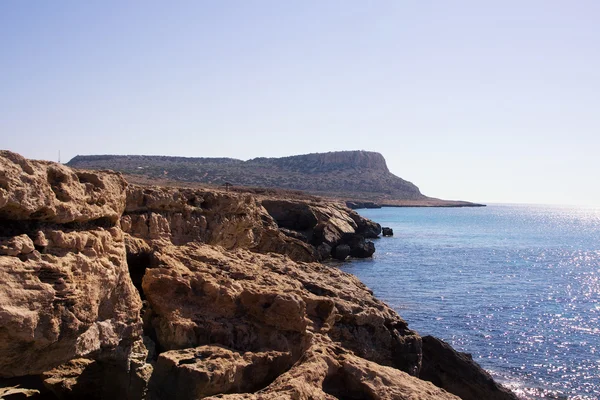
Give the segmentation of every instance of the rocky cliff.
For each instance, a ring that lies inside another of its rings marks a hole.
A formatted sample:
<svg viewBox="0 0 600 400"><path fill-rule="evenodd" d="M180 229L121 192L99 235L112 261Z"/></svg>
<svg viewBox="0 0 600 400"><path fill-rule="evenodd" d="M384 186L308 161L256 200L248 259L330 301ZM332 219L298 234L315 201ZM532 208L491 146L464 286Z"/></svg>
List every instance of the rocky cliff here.
<svg viewBox="0 0 600 400"><path fill-rule="evenodd" d="M425 341L353 276L316 262L330 256L370 256L375 248L365 239L379 235L380 227L339 204L281 199L259 199L254 196L213 190L135 186L127 183L119 173L77 170L53 163L27 160L17 154L1 151L0 162L0 398L18 398L23 395L49 399L196 399L200 398L255 399L451 399L473 399L493 393L495 399L514 399L474 363L438 341Z"/></svg>
<svg viewBox="0 0 600 400"><path fill-rule="evenodd" d="M349 200L375 201L379 203L395 205L448 206L459 206L472 205L472 203L445 201L424 196L414 184L396 176L389 171L384 157L379 153L364 151L339 151L341 152L318 153L278 158L257 158L246 161L224 158L196 158L153 156L76 156L67 164L73 167L93 169L111 169L138 176L144 176L153 179L193 182L215 185L230 183L236 186L274 188L300 190L310 193Z"/></svg>

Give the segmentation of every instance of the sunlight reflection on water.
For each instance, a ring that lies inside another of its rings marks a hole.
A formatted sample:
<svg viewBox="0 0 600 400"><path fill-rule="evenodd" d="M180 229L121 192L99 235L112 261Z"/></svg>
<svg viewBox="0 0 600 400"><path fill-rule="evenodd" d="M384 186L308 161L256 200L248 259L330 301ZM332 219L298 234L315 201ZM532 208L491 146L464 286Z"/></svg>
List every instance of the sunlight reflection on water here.
<svg viewBox="0 0 600 400"><path fill-rule="evenodd" d="M524 398L600 399L600 250L600 208L495 205L483 208L437 209L386 208L377 210L358 210L361 214L393 229L396 236L376 241L377 251L373 260L354 260L341 267L357 276L422 334L432 334L448 341L458 349L472 353L478 362Z"/></svg>

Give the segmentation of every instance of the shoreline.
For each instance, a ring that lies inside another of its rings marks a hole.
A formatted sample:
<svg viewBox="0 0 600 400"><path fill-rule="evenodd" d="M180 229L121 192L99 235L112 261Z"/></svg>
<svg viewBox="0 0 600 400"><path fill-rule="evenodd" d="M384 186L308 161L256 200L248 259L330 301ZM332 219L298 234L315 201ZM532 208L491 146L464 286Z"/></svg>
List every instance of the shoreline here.
<svg viewBox="0 0 600 400"><path fill-rule="evenodd" d="M381 226L340 204L323 199L294 199L203 188L136 185L126 181L122 174L110 171L76 170L57 163L28 160L15 153L1 151L0 164L4 179L0 193L0 215L6 223L0 243L0 259L5 284L0 285L0 297L7 299L12 311L1 315L0 323L9 328L0 347L0 386L9 381L25 386L30 378L59 398L125 398L139 400L193 399L220 395L222 399L369 398L477 399L516 400L515 395L502 387L466 354L458 352L437 337L422 337L396 312L377 298L356 276L318 262L329 258L370 257L376 249L370 240L380 235ZM25 323L35 324L28 331L23 328Z"/></svg>

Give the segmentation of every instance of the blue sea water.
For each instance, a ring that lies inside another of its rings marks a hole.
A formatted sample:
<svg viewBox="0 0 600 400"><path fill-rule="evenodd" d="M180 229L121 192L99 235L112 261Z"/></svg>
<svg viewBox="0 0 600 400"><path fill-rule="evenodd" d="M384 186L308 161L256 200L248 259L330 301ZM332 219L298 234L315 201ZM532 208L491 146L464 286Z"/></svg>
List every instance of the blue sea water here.
<svg viewBox="0 0 600 400"><path fill-rule="evenodd" d="M372 260L352 260L340 268L357 276L407 321L410 327L423 335L429 334L442 338L459 350L471 353L475 360L498 380L515 391L522 399L600 399L600 208L578 208L554 206L492 205L482 208L391 208L359 210L360 214L394 230L394 237L376 239L376 252Z"/></svg>

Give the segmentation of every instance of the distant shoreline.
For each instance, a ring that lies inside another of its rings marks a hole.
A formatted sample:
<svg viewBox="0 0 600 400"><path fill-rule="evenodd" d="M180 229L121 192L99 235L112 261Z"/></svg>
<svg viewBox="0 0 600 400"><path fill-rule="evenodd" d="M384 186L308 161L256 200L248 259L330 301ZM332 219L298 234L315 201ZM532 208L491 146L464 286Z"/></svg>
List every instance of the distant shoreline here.
<svg viewBox="0 0 600 400"><path fill-rule="evenodd" d="M349 200L345 201L347 206L352 209L367 209L390 208L452 208L475 207L486 207L486 204L474 203L463 201L451 201L436 199L428 199L426 200L397 200L392 203L388 202L363 201Z"/></svg>

